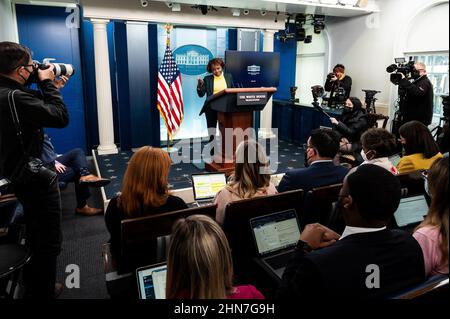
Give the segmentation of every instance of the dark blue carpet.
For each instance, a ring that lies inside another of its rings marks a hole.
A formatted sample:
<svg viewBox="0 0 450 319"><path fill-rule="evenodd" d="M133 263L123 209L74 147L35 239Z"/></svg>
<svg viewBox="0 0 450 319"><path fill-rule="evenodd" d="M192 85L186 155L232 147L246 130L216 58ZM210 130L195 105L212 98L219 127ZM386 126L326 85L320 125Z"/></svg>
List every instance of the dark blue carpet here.
<svg viewBox="0 0 450 319"><path fill-rule="evenodd" d="M122 180L129 160L132 155L133 151L123 151L118 154L108 155L98 155L96 152L97 163L102 177L111 179L111 183L104 188L107 200L113 197L121 190ZM280 140L278 144L278 154L277 169L271 173L284 173L289 170L304 167L304 153L303 146ZM169 176L169 185L170 189L178 189L192 187L191 178L191 174L206 172L206 171L197 167L191 163L182 163L178 164L173 164ZM267 155L275 154L276 150L271 150L267 141L266 150ZM190 147L190 153L192 157L193 150ZM179 153L181 157L181 149Z"/></svg>

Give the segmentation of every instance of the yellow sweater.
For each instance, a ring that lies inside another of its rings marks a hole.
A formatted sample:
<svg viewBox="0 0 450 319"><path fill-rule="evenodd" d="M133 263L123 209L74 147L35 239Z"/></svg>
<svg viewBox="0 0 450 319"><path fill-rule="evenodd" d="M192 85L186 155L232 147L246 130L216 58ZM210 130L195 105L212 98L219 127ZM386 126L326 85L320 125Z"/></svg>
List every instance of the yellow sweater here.
<svg viewBox="0 0 450 319"><path fill-rule="evenodd" d="M227 88L227 84L224 76L223 73L218 77L214 76L213 89L213 94L215 94Z"/></svg>
<svg viewBox="0 0 450 319"><path fill-rule="evenodd" d="M399 173L403 173L412 171L417 170L428 170L436 159L444 157L440 152L431 158L426 159L422 153L417 153L402 157L400 161L397 166Z"/></svg>

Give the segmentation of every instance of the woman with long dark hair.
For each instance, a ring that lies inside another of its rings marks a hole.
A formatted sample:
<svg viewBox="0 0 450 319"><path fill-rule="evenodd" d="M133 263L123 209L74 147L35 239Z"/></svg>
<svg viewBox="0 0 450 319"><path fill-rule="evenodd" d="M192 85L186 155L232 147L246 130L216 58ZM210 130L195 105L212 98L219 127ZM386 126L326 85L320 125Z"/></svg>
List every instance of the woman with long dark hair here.
<svg viewBox="0 0 450 319"><path fill-rule="evenodd" d="M417 170L425 170L429 169L433 162L437 159L442 157L442 155L439 151L439 147L433 138L431 132L425 125L418 121L411 121L404 124L399 128L400 142L404 148L404 154L397 166L398 171L401 173Z"/></svg>
<svg viewBox="0 0 450 319"><path fill-rule="evenodd" d="M351 97L346 101L346 105L339 121L333 117L329 119L335 127L333 128L341 135L340 150L343 153L351 153L358 154L361 150L361 144L360 140L361 136L368 128L368 122L367 115L364 109L363 109L361 101L355 97Z"/></svg>

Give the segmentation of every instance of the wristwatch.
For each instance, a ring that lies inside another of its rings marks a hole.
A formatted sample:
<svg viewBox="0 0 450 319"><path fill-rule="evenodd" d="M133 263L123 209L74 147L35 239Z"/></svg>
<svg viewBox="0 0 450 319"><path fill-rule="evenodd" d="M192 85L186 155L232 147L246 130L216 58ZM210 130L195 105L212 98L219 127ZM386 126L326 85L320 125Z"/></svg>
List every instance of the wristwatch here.
<svg viewBox="0 0 450 319"><path fill-rule="evenodd" d="M314 250L311 247L308 243L301 240L298 240L296 247L297 250L300 250L304 252L310 252Z"/></svg>

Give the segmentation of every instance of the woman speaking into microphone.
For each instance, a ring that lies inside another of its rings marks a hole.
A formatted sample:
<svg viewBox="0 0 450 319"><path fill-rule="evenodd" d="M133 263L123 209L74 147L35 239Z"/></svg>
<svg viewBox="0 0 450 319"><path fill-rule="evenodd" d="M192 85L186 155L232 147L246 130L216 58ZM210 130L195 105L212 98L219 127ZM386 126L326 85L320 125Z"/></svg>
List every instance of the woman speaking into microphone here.
<svg viewBox="0 0 450 319"><path fill-rule="evenodd" d="M207 98L208 97L221 91L225 89L234 87L233 80L231 74L225 73L223 71L225 64L223 60L219 58L215 58L210 60L207 66L207 71L212 74L205 76L203 80L199 78L197 88L197 93L199 97L203 97L206 93ZM205 113L207 123L208 131L210 128L212 133L210 136L210 141L212 141L215 135L215 131L217 124L217 112L211 109L211 106L205 100L205 102L199 114L200 116Z"/></svg>

